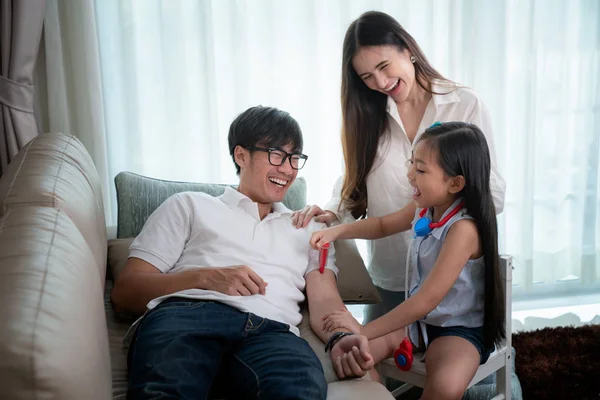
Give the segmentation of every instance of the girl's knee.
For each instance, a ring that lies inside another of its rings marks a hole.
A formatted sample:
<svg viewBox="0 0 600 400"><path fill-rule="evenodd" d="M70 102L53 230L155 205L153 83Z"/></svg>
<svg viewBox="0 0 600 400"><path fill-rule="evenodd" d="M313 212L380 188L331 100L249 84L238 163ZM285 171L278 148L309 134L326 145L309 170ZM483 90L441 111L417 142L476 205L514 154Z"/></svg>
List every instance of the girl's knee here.
<svg viewBox="0 0 600 400"><path fill-rule="evenodd" d="M460 380L454 379L450 376L444 378L440 377L436 379L428 379L426 382L423 395L422 400L434 399L445 400L461 400L467 387Z"/></svg>

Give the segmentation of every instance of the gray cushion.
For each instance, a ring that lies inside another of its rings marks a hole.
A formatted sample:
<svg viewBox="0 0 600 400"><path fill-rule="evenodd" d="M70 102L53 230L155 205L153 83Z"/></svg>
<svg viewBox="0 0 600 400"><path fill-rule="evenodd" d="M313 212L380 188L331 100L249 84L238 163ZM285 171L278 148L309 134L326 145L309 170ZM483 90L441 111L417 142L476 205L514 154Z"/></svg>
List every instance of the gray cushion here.
<svg viewBox="0 0 600 400"><path fill-rule="evenodd" d="M182 182L161 180L143 176L129 172L121 172L115 178L118 207L118 215L117 238L128 238L137 236L143 227L146 220L158 206L171 196L177 193L186 191L203 192L213 196L220 196L228 185ZM284 205L293 211L301 209L306 203L306 181L301 177L296 179L289 189L283 201Z"/></svg>

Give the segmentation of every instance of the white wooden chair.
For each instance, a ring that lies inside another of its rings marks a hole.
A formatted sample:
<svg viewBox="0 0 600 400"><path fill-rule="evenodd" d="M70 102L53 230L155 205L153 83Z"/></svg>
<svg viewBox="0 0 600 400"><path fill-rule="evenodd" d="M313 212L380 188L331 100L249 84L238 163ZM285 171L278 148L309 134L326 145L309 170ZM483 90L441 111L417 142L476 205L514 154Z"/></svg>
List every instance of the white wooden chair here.
<svg viewBox="0 0 600 400"><path fill-rule="evenodd" d="M511 400L511 374L512 370L511 349L512 345L511 338L511 323L512 271L512 258L509 256L501 256L500 261L500 271L505 292L506 312L505 318L506 332L506 338L490 356L487 362L479 367L468 387L473 386L492 373L496 372L496 396L491 400ZM406 383L391 393L395 397L406 392L415 386L423 388L425 383L426 375L426 368L423 360L423 354L414 354L414 359L412 367L409 371L403 371L396 367L394 360L390 358L383 361L379 364L379 372L382 377L389 377Z"/></svg>

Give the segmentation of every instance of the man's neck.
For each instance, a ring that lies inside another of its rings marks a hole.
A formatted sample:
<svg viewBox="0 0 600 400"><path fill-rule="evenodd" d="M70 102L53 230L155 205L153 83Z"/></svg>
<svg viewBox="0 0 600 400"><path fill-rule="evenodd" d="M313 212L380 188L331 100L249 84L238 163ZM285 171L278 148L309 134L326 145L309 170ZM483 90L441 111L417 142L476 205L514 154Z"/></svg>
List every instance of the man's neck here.
<svg viewBox="0 0 600 400"><path fill-rule="evenodd" d="M262 203L258 202L249 196L245 191L243 187L239 186L237 190L240 193L245 196L249 199L255 204L256 204L258 208L259 216L260 220L263 220L266 216L272 212L273 207L273 203Z"/></svg>
<svg viewBox="0 0 600 400"><path fill-rule="evenodd" d="M272 203L266 204L259 203L255 202L258 206L259 216L262 221L266 216L272 212Z"/></svg>

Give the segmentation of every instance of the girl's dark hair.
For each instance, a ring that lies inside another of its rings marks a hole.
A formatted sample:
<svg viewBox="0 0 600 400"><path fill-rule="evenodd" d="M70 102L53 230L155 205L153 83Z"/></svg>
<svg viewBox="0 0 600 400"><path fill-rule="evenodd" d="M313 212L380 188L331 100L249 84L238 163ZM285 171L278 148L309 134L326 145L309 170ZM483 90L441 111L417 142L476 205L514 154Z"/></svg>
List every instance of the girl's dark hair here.
<svg viewBox="0 0 600 400"><path fill-rule="evenodd" d="M386 112L387 96L379 92L369 89L353 68L352 59L361 47L387 45L394 46L400 51L408 50L417 60L414 64L417 84L432 94L431 84L435 80L450 82L433 68L412 36L393 18L385 13L372 11L363 14L348 27L343 44L341 100L342 108L342 143L345 162L345 175L342 190L342 201L355 218L366 217L367 199L366 179L372 168L380 141L388 127Z"/></svg>
<svg viewBox="0 0 600 400"><path fill-rule="evenodd" d="M229 150L239 176L240 170L239 165L235 162L234 151L238 145L244 148L250 148L256 146L261 146L267 148L281 148L287 145L292 145L292 152L301 152L303 148L303 139L301 130L297 121L288 113L276 108L260 106L256 106L248 109L237 116L230 126L228 138Z"/></svg>
<svg viewBox="0 0 600 400"><path fill-rule="evenodd" d="M484 341L487 347L492 347L494 343L499 343L505 336L505 298L499 268L498 239L496 214L490 187L490 172L491 168L490 153L485 136L477 126L462 122L449 122L430 127L422 135L419 140L431 148L437 155L438 163L447 175L452 177L462 175L465 180L465 186L459 194L464 200L467 212L475 221L478 231L484 258L485 269Z"/></svg>

